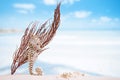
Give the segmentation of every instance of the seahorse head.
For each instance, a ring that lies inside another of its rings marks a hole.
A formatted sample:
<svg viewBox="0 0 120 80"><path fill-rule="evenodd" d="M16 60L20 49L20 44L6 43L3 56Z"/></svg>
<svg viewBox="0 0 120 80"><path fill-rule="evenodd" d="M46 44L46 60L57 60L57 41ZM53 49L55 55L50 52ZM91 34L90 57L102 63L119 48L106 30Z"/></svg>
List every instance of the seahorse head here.
<svg viewBox="0 0 120 80"><path fill-rule="evenodd" d="M42 49L41 46L41 42L39 38L39 36L35 35L31 37L29 41L28 46L34 50L36 52L40 52L38 51Z"/></svg>

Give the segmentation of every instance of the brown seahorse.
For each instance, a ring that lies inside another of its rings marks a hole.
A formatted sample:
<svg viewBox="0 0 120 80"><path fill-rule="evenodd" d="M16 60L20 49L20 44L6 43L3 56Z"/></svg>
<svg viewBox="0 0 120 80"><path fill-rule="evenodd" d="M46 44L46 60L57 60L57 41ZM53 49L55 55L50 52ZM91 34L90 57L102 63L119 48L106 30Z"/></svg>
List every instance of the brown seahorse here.
<svg viewBox="0 0 120 80"><path fill-rule="evenodd" d="M35 61L38 56L38 50L42 50L39 45L41 45L40 42L39 38L37 36L33 36L29 41L28 52L27 51L28 55L29 69L29 73L32 75L42 75L43 73L41 68L37 68L34 70L38 73L35 73L37 74L33 73L33 66Z"/></svg>

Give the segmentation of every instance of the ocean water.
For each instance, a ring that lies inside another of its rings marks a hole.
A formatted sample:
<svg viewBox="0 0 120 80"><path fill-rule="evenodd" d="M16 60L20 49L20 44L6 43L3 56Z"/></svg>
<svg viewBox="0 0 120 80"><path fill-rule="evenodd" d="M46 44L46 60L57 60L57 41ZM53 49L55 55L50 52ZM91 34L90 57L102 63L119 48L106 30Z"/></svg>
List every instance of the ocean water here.
<svg viewBox="0 0 120 80"><path fill-rule="evenodd" d="M102 76L100 75L105 76L120 77L120 31L58 31L54 38L53 39L48 46L45 46L50 49L48 49L41 54L38 58L34 66L35 67L40 66L43 70L44 74L57 74L65 72L75 71L79 71L83 73L86 73L91 75ZM12 56L16 48L19 47L20 41L23 34L24 33L10 33L12 34L5 33L1 33L0 36L0 75L9 74L10 74L10 68L12 61ZM28 64L24 64L24 65L17 69L16 73L21 73L28 74Z"/></svg>

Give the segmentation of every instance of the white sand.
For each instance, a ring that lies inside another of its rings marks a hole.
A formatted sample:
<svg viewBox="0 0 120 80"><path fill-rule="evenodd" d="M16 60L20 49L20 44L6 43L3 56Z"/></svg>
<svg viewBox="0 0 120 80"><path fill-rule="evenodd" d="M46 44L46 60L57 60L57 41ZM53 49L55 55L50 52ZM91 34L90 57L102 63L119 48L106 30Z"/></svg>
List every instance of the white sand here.
<svg viewBox="0 0 120 80"><path fill-rule="evenodd" d="M69 74L65 75L67 74L55 75L51 75L37 76L25 75L21 74L23 75L18 74L20 75L6 75L0 76L0 80L120 80L120 78L107 77L101 76L93 76L87 75L83 74L85 75L81 74Z"/></svg>

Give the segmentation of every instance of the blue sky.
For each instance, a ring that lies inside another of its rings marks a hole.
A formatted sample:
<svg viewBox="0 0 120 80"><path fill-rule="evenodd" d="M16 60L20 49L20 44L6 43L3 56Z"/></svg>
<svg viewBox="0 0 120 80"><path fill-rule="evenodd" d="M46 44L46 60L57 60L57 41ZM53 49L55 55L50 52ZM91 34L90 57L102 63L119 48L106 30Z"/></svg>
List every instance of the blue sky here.
<svg viewBox="0 0 120 80"><path fill-rule="evenodd" d="M63 0L61 7L61 22L60 29L63 30L120 30L120 4L119 6L120 0ZM56 3L60 1L61 0L0 0L0 28L12 28L25 29L30 22L35 21L40 21L40 23L41 23L51 18L53 18L53 12L56 6Z"/></svg>

